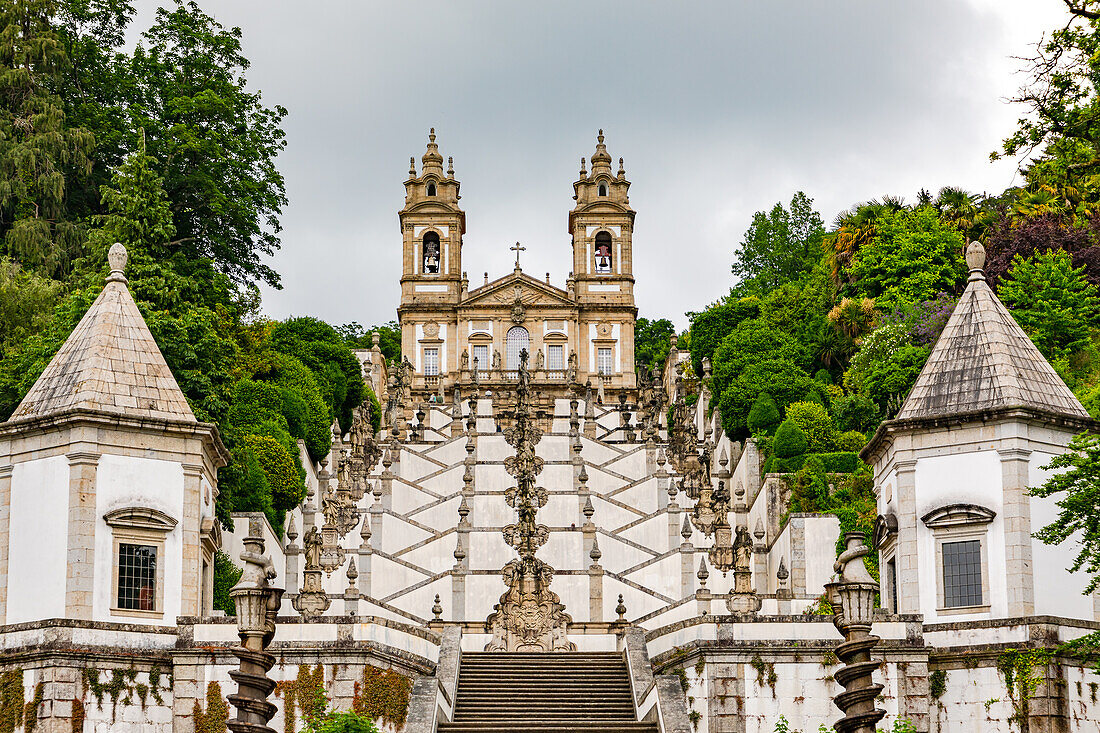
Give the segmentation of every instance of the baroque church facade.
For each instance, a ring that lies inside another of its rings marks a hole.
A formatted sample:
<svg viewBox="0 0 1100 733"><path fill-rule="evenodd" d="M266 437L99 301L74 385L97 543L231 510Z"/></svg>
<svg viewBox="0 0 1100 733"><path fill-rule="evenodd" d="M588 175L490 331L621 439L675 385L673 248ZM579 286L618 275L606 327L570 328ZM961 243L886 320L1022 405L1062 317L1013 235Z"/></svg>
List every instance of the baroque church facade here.
<svg viewBox="0 0 1100 733"><path fill-rule="evenodd" d="M402 334L402 351L413 366L412 388L417 395L449 394L456 385L506 388L516 381L521 350L530 352L532 373L542 398L565 395L567 385L578 380L611 393L633 393L637 386L633 360L635 316L632 238L635 215L628 197L629 185L621 157L615 172L601 129L589 172L583 157L578 178L573 185L576 204L567 217L572 249L571 270L563 289L521 270L521 245L517 242L515 271L472 287L463 263L463 236L466 231L466 214L460 205L460 187L450 157L445 172L433 129L418 172L415 159L410 159L405 205L399 213L403 248L399 318Z"/></svg>
<svg viewBox="0 0 1100 733"><path fill-rule="evenodd" d="M373 711L382 730L395 733L489 733L519 730L772 733L782 716L793 730L817 730L841 718L837 705L861 705L836 730L906 722L919 733L1096 731L1100 725L1096 672L1062 644L1100 629L1100 607L1061 549L1045 547L1030 534L1056 516L1053 500L1027 496L1076 433L1100 429L1013 319L985 280L981 245L968 249L969 283L898 416L884 423L861 454L874 471L878 517L873 542L882 569L876 582L866 575L860 538L849 538L837 561L840 521L832 514L790 513L790 477L767 472L755 441L728 438L703 376L694 405L688 405L689 359L673 345L661 376L633 375L632 223L625 172L613 170L602 140L576 183L570 222L574 269L563 290L516 271L472 290L460 268L465 216L458 205L458 183L431 140L419 171L411 170L401 217L404 249L400 311L405 363L387 365L377 346L363 353L364 374L386 406L380 432L362 407L347 434L334 424L332 451L320 462L299 451L308 495L276 528L261 514L237 513L233 532L214 521L218 469L229 459L215 426L197 422L127 289L125 247L114 245L105 288L0 433L0 722L11 731L205 732L236 686L237 620L212 611L212 567L217 549L271 576L284 591L275 618L272 731L302 730L301 684L321 686L335 708ZM863 591L863 610L840 605L839 580ZM861 612L873 637L844 635ZM823 595L849 613L822 615Z"/></svg>

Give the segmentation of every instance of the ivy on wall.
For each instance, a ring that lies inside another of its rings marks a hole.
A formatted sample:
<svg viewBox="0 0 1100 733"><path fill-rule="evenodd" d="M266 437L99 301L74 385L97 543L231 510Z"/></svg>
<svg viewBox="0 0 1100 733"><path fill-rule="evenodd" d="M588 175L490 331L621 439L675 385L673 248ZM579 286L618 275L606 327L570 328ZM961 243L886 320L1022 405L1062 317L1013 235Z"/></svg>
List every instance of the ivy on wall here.
<svg viewBox="0 0 1100 733"><path fill-rule="evenodd" d="M319 664L312 672L309 665L299 665L296 679L280 681L275 687L275 695L284 699L284 733L295 733L297 720L296 709L302 713L303 718L309 718L323 709L327 701L325 694L323 665Z"/></svg>
<svg viewBox="0 0 1100 733"><path fill-rule="evenodd" d="M227 729L227 722L229 718L229 706L227 701L223 696L219 682L212 681L207 686L205 711L201 708L198 701L194 702L193 712L194 728L195 733L225 733Z"/></svg>
<svg viewBox="0 0 1100 733"><path fill-rule="evenodd" d="M162 684L163 673L159 666L154 665L148 672L148 684L137 681L138 670L131 668L110 670L109 680L100 682L100 671L93 668L84 668L82 676L85 688L95 698L98 709L103 710L104 697L109 697L111 702L111 719L114 723L119 703L125 706L134 704L135 698L144 711L150 697L158 705L164 705L162 692L171 690L171 676Z"/></svg>
<svg viewBox="0 0 1100 733"><path fill-rule="evenodd" d="M72 704L71 733L83 733L84 722L86 715L85 708L83 702L80 698L73 698Z"/></svg>
<svg viewBox="0 0 1100 733"><path fill-rule="evenodd" d="M38 710L41 705L43 698L44 686L44 682L38 682L35 687L35 693L33 698L25 705L23 714L24 724L24 733L33 733L37 726L38 718Z"/></svg>
<svg viewBox="0 0 1100 733"><path fill-rule="evenodd" d="M0 733L11 733L23 723L24 703L23 669L18 668L4 672L0 679Z"/></svg>
<svg viewBox="0 0 1100 733"><path fill-rule="evenodd" d="M352 708L356 713L375 720L379 719L399 729L405 725L412 687L412 679L391 669L381 668L365 664L362 679L356 682Z"/></svg>

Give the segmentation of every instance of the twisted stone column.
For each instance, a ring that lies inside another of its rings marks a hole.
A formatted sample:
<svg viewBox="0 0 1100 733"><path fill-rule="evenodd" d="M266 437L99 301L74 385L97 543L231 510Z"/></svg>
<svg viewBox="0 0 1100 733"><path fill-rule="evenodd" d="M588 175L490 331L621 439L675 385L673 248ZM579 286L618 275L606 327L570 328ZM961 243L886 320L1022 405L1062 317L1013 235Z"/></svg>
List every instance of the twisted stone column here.
<svg viewBox="0 0 1100 733"><path fill-rule="evenodd" d="M834 672L834 679L846 689L834 698L835 703L846 716L833 725L837 733L874 733L876 724L885 716L885 711L876 709L875 702L884 685L874 683L872 676L879 664L871 659L871 651L881 639L871 634L873 607L878 585L866 570L864 559L871 551L864 543L864 533L850 531L846 536L846 548L834 565L835 579L826 586L827 596L835 611L834 624L845 640L836 650L837 657L845 666Z"/></svg>
<svg viewBox="0 0 1100 733"><path fill-rule="evenodd" d="M275 661L275 657L266 651L275 633L275 619L281 603L283 589L271 587L268 582L277 576L272 563L264 553L261 523L253 518L249 525L249 534L244 540L245 548L240 557L244 564L241 581L229 592L236 605L240 644L230 650L240 661L238 669L229 671L230 676L238 685L238 692L227 698L238 714L226 723L232 733L276 733L267 724L276 713L277 707L267 699L277 684L267 676Z"/></svg>

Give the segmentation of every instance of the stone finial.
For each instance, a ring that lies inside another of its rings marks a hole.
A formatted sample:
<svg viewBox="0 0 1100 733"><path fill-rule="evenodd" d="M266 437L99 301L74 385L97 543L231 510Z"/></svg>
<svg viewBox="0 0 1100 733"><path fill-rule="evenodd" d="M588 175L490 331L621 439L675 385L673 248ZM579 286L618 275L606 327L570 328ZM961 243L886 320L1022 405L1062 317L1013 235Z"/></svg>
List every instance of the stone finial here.
<svg viewBox="0 0 1100 733"><path fill-rule="evenodd" d="M785 584L785 582L789 577L789 572L786 567L785 558L781 557L779 567L776 574L777 579L780 581L780 584Z"/></svg>
<svg viewBox="0 0 1100 733"><path fill-rule="evenodd" d="M448 156L447 162L448 162L447 174L449 178L454 178L453 156Z"/></svg>
<svg viewBox="0 0 1100 733"><path fill-rule="evenodd" d="M586 518L589 522L594 513L594 507L591 500L591 496L587 496L582 512Z"/></svg>
<svg viewBox="0 0 1100 733"><path fill-rule="evenodd" d="M349 588L354 588L356 581L359 576L356 566L354 557L349 558L348 567L345 574L349 584Z"/></svg>
<svg viewBox="0 0 1100 733"><path fill-rule="evenodd" d="M765 531L762 519L758 517L754 530L754 536L758 542L763 540L765 536Z"/></svg>
<svg viewBox="0 0 1100 733"><path fill-rule="evenodd" d="M415 156L410 156L410 166L409 173L410 177L415 177L416 175Z"/></svg>
<svg viewBox="0 0 1100 733"><path fill-rule="evenodd" d="M624 160L621 156L619 159L619 166L617 174L619 178L624 178L625 176Z"/></svg>
<svg viewBox="0 0 1100 733"><path fill-rule="evenodd" d="M624 598L622 594L619 593L615 610L617 617L617 622L626 622L626 617L625 615L627 610L624 602Z"/></svg>
<svg viewBox="0 0 1100 733"><path fill-rule="evenodd" d="M597 538L594 537L593 540L592 548L589 554L593 565L597 565L599 561L602 556L602 552L600 550L598 546Z"/></svg>
<svg viewBox="0 0 1100 733"><path fill-rule="evenodd" d="M971 241L967 247L966 252L966 260L968 268L970 272L970 280L984 279L984 274L983 270L986 260L986 254L984 246L977 241Z"/></svg>
<svg viewBox="0 0 1100 733"><path fill-rule="evenodd" d="M690 542L692 534L692 528L691 524L689 520L689 515L685 514L683 525L681 531L681 535L685 542Z"/></svg>
<svg viewBox="0 0 1100 733"><path fill-rule="evenodd" d="M701 556L699 568L697 572L697 577L699 580L701 589L705 589L707 580L710 574L706 564L706 558Z"/></svg>
<svg viewBox="0 0 1100 733"><path fill-rule="evenodd" d="M107 279L108 282L119 282L126 283L127 279L124 273L128 260L128 254L126 248L121 243L117 242L110 247L108 254L108 261L110 268L110 273Z"/></svg>
<svg viewBox="0 0 1100 733"><path fill-rule="evenodd" d="M443 610L441 604L441 598L439 594L436 594L434 598L434 602L431 610L433 615L433 620L438 621L442 621L442 614Z"/></svg>

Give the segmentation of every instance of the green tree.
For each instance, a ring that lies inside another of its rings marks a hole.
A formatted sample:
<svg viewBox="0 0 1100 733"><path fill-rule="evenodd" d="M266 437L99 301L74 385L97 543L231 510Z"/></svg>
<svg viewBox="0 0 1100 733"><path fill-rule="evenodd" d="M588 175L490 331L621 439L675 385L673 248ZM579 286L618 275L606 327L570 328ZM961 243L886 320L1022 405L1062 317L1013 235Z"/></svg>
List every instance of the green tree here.
<svg viewBox="0 0 1100 733"><path fill-rule="evenodd" d="M742 321L724 338L712 358L712 387L715 399L720 400L723 392L750 364L767 360L787 361L802 366L804 362L803 356L794 340L787 334L772 325L762 317Z"/></svg>
<svg viewBox="0 0 1100 733"><path fill-rule="evenodd" d="M795 193L788 208L777 202L769 213L761 211L754 214L752 222L744 237L732 268L733 274L739 278L738 290L744 292L767 292L784 283L797 280L821 259L824 228L821 217L813 208L813 202L804 192Z"/></svg>
<svg viewBox="0 0 1100 733"><path fill-rule="evenodd" d="M747 417L747 427L753 435L761 433L769 434L773 432L781 421L781 416L774 399L769 393L763 392L753 404Z"/></svg>
<svg viewBox="0 0 1100 733"><path fill-rule="evenodd" d="M369 328L365 328L357 322L353 322L335 327L350 347L360 349L372 347L374 333L379 333L379 347L384 357L392 364L401 360L401 330L399 325L395 320Z"/></svg>
<svg viewBox="0 0 1100 733"><path fill-rule="evenodd" d="M1001 282L998 293L1017 321L1044 355L1052 361L1063 357L1087 344L1092 330L1100 319L1100 297L1095 286L1086 279L1083 268L1074 268L1069 254L1059 250L1049 250L1026 258L1015 256L1009 275Z"/></svg>
<svg viewBox="0 0 1100 733"><path fill-rule="evenodd" d="M827 452L835 449L837 433L836 428L830 416L823 405L817 402L809 401L794 402L786 408L786 420L800 427L808 442L808 450L812 452Z"/></svg>
<svg viewBox="0 0 1100 733"><path fill-rule="evenodd" d="M62 283L27 272L16 262L5 257L0 257L0 359L30 335L39 331L48 323L60 294Z"/></svg>
<svg viewBox="0 0 1100 733"><path fill-rule="evenodd" d="M719 402L724 428L730 436L739 439L749 435L747 418L753 404L764 392L771 394L778 406L783 409L788 405L803 398L812 386L812 380L806 372L788 361L769 360L751 364L733 380L723 393Z"/></svg>
<svg viewBox="0 0 1100 733"><path fill-rule="evenodd" d="M964 237L956 228L944 222L933 207L924 206L917 209L883 213L876 222L874 237L858 251L852 261L851 270L857 294L875 299L875 305L882 311L889 311L899 304L930 300L943 291L954 291L962 283L965 273L963 258Z"/></svg>
<svg viewBox="0 0 1100 733"><path fill-rule="evenodd" d="M640 316L636 321L634 333L634 344L635 365L637 372L645 369L662 368L670 350L670 339L675 333L675 328L672 322L667 319L650 320Z"/></svg>
<svg viewBox="0 0 1100 733"><path fill-rule="evenodd" d="M248 91L243 74L250 65L241 50L241 29L226 29L192 2L176 1L174 9L158 8L154 25L144 33L129 62L128 119L130 130L144 129L148 153L159 161L177 235L169 244L190 259L208 259L237 283L263 282L278 287L279 275L260 259L279 248L280 214L287 201L283 178L275 166L275 158L286 145L280 124L287 113L283 106L265 107L258 92Z"/></svg>
<svg viewBox="0 0 1100 733"><path fill-rule="evenodd" d="M753 296L749 298L734 298L713 305L701 312L687 314L691 320L689 340L693 371L698 375L703 375L702 360L711 358L723 339L743 320L757 316L759 312L759 300Z"/></svg>
<svg viewBox="0 0 1100 733"><path fill-rule="evenodd" d="M1049 545L1061 545L1073 537L1077 552L1069 569L1072 573L1084 569L1090 579L1085 594L1090 594L1100 586L1100 436L1083 432L1072 440L1065 453L1056 457L1042 468L1056 472L1041 487L1032 487L1028 492L1035 497L1055 497L1059 513L1057 519L1034 534L1037 538Z"/></svg>
<svg viewBox="0 0 1100 733"><path fill-rule="evenodd" d="M285 322L273 324L271 331L272 344L275 349L298 358L311 370L333 415L338 418L344 431L350 428L353 410L363 402L365 389L360 362L334 327L318 319L309 317L290 318Z"/></svg>
<svg viewBox="0 0 1100 733"><path fill-rule="evenodd" d="M51 89L69 63L53 22L60 4L55 0L21 0L0 5L0 233L6 250L30 270L55 276L66 273L84 238L82 226L68 214L64 203L71 181L66 169L82 176L90 172L94 137L88 130L68 124L61 99Z"/></svg>

